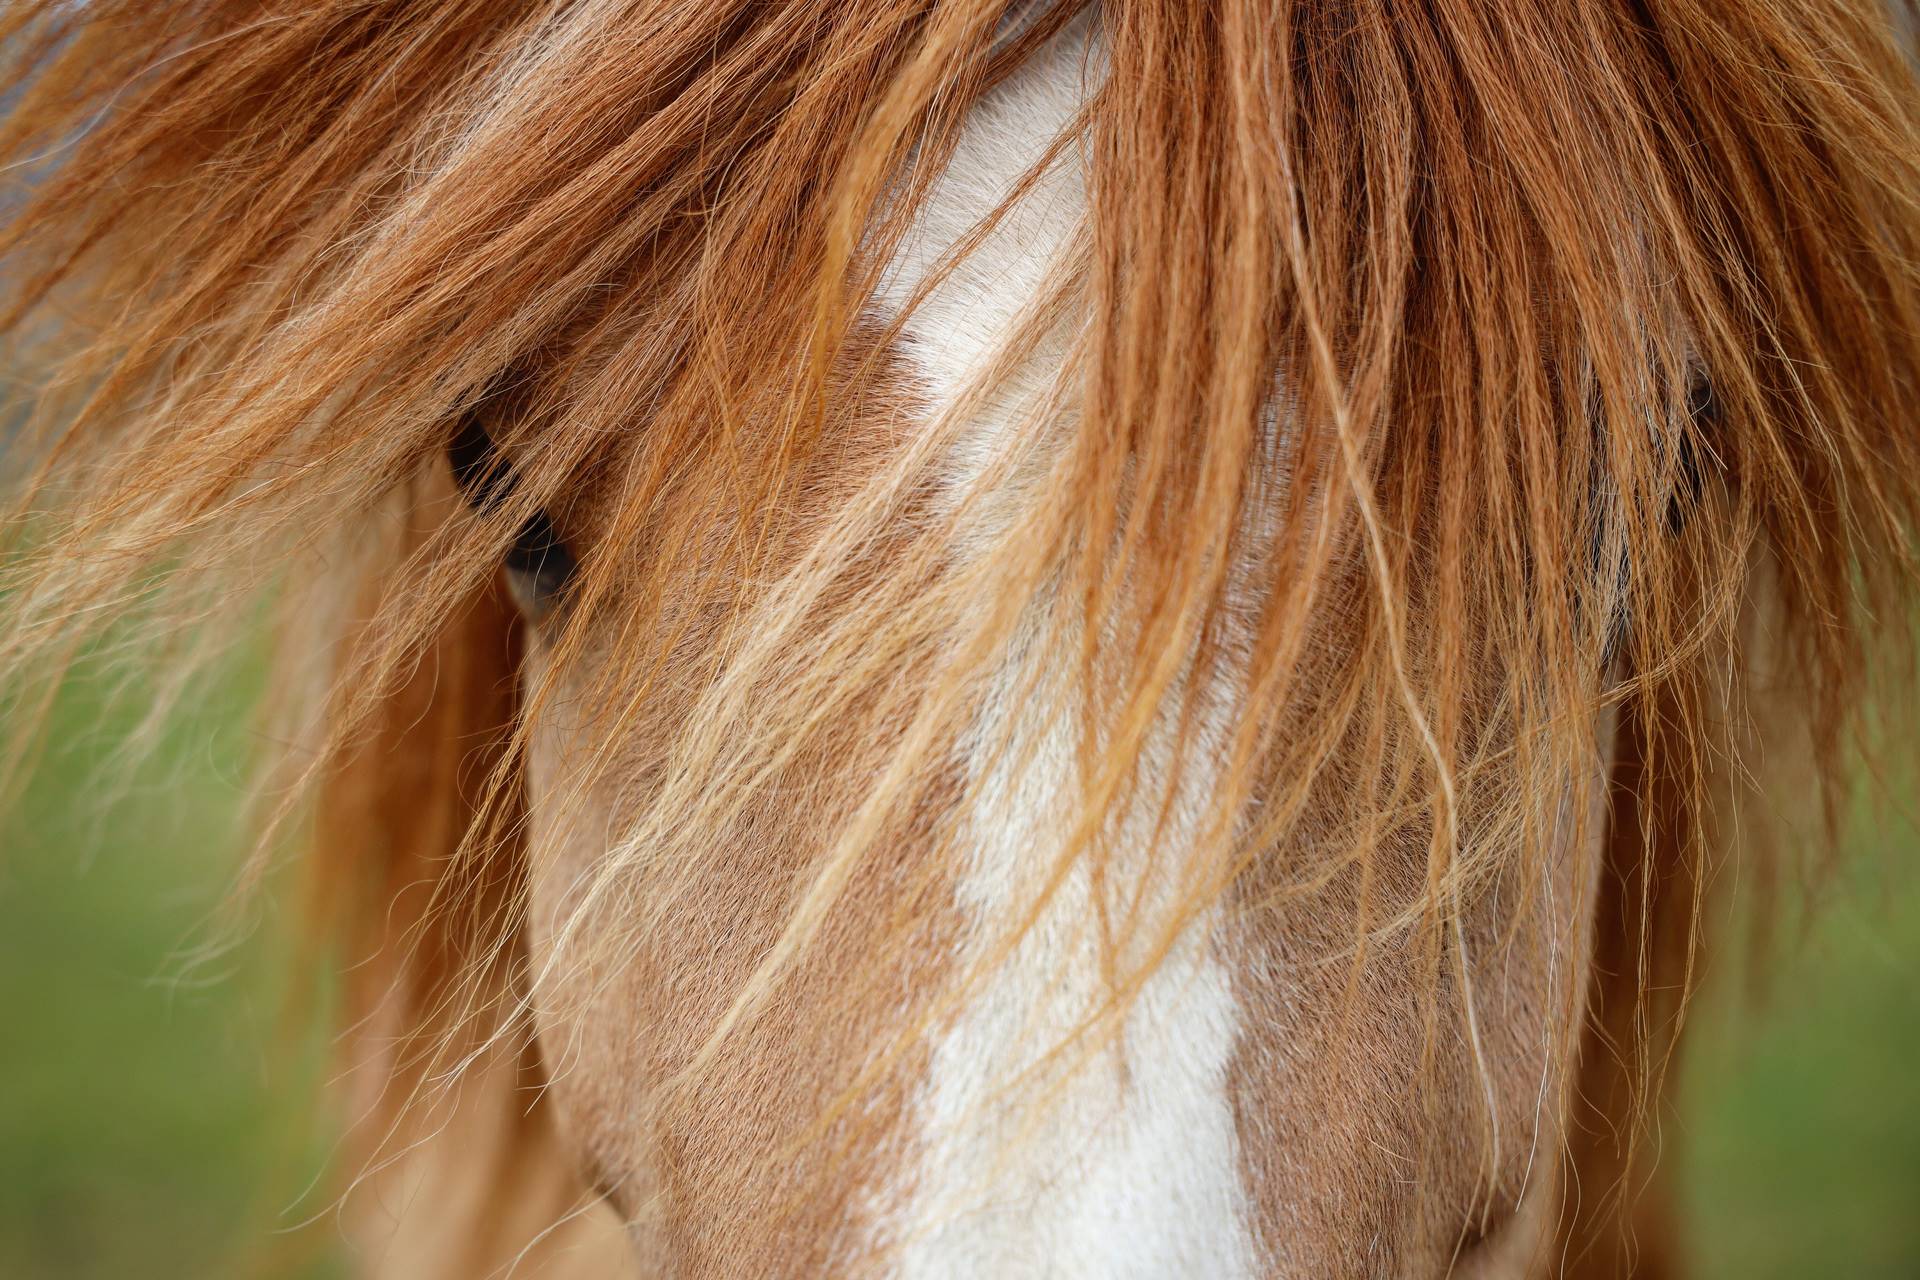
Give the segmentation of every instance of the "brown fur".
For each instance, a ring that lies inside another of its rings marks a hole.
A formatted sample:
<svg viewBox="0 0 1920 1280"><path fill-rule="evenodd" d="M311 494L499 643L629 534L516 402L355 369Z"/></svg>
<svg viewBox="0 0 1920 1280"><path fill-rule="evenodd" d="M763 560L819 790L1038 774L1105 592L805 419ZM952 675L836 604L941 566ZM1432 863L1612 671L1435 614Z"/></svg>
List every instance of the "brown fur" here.
<svg viewBox="0 0 1920 1280"><path fill-rule="evenodd" d="M632 1266L628 1246L614 1219L582 1183L570 1146L558 1132L539 1050L524 1025L499 1026L525 982L523 944L495 951L493 931L514 928L526 875L518 842L501 845L483 862L461 855L489 771L507 747L515 710L519 646L511 609L496 588L476 597L438 634L413 675L391 691L366 742L332 770L320 794L315 846L323 917L334 916L341 949L344 1101L354 1148L362 1153L344 1206L368 1272L426 1278L486 1276L511 1265L515 1274L609 1274ZM414 542L454 508L450 492L438 491L401 536Z"/></svg>
<svg viewBox="0 0 1920 1280"><path fill-rule="evenodd" d="M925 1053L918 1047L898 1060L865 1054L901 1022L925 1016L954 949L947 883L928 876L939 800L897 833L836 902L816 945L782 987L777 1005L748 1027L690 1082L685 1075L738 990L785 924L805 872L889 742L835 740L803 752L761 783L728 828L712 835L726 856L693 882L643 864L611 898L575 916L606 852L605 835L655 787L678 727L698 713L693 696L725 630L725 617L665 602L646 647L659 655L654 694L631 705L617 735L596 724L599 652L553 689L553 715L533 736L529 785L545 795L583 788L563 811L535 814L530 837L544 858L532 868L531 949L552 976L537 994L543 1046L557 1061L552 1093L579 1126L602 1184L635 1233L647 1273L697 1275L857 1274L872 1266L864 1201L910 1152L914 1136L902 1120ZM816 468L796 488L797 536L767 559L774 568L806 547L806 531L848 500L920 412L889 361L865 347L847 361L855 372L830 386L832 429ZM823 607L847 609L868 575L884 573L896 549L884 542L847 567L851 596ZM891 699L926 675L924 660L884 672L892 689L869 691L868 699ZM905 928L912 934L874 971L853 960ZM724 534L735 513L692 505L691 521ZM607 937L632 936L613 966L598 964ZM823 1101L857 1096L852 1116L822 1115ZM583 744L602 752L612 743L619 762L571 757Z"/></svg>
<svg viewBox="0 0 1920 1280"><path fill-rule="evenodd" d="M598 1179L658 1263L691 1274L877 1266L861 1201L910 1145L909 1096L932 1035L993 976L1072 876L1093 883L1108 999L1060 1036L1063 1062L1100 1047L1180 939L1202 931L1229 956L1254 1029L1232 1069L1261 1246L1271 1262L1375 1271L1625 1265L1649 1151L1640 1142L1693 964L1716 799L1743 759L1748 696L1798 720L1823 778L1838 779L1867 673L1904 640L1920 497L1920 108L1909 21L1865 0L1495 0L1467 5L1368 0L1114 0L1098 9L1107 77L1069 139L1087 158L1091 212L1049 296L960 404L927 406L871 294L973 104L1072 9L996 53L1003 0L586 0L582 3L28 0L0 19L20 91L0 126L0 156L34 181L7 206L0 325L46 383L25 428L0 670L43 680L103 621L135 614L186 631L201 602L284 596L287 697L306 722L280 818L314 799L355 973L367 1157L442 1206L393 1256L492 1267ZM999 680L1026 660L1038 708L1070 726L1074 794L1031 852L1046 890L955 958L953 901L984 760L1030 750L1013 732L981 742ZM578 575L523 663L493 585L502 550L539 507L580 554ZM478 412L522 479L513 499L476 516L447 497L441 451L463 414ZM1210 808L1150 910L1127 842L1203 768ZM970 493L942 488L975 411L1036 371L1045 389ZM1741 614L1761 565L1788 686L1752 689ZM1543 1072L1551 1101L1537 1136L1569 1162L1517 1157ZM1223 738L1198 756L1209 696L1231 696Z"/></svg>

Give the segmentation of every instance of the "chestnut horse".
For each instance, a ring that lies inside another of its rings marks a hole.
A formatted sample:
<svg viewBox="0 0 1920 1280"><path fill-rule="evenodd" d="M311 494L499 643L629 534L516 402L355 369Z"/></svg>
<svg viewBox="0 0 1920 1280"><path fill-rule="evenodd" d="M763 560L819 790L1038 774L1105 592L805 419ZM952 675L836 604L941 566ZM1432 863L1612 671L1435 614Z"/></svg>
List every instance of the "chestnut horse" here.
<svg viewBox="0 0 1920 1280"><path fill-rule="evenodd" d="M1709 869L1775 858L1759 819L1844 763L1869 674L1902 652L1920 491L1920 109L1911 12L1859 0L25 0L0 15L7 79L3 330L42 382L17 437L0 666L22 711L106 622L152 638L173 691L270 606L278 677L265 714L260 847L295 847L344 993L345 1218L368 1275L1293 1277L1650 1274L1672 1265L1652 1121L1694 973Z"/></svg>

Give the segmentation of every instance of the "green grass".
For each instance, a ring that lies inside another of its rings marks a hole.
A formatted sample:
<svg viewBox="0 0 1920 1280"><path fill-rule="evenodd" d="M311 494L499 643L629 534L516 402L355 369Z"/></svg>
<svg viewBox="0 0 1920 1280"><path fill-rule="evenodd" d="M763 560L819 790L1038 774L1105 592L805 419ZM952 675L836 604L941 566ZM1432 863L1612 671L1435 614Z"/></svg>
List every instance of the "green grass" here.
<svg viewBox="0 0 1920 1280"><path fill-rule="evenodd" d="M1696 1009L1677 1111L1668 1122L1701 1275L1752 1280L1827 1277L1867 1280L1920 1278L1920 887L1913 831L1902 826L1861 843L1804 935L1774 949L1756 995L1738 963L1723 964Z"/></svg>
<svg viewBox="0 0 1920 1280"><path fill-rule="evenodd" d="M54 713L51 754L0 829L0 1276L11 1280L260 1276L314 1280L340 1274L325 1186L302 1196L321 1168L327 1129L317 1087L326 1062L320 1015L287 1016L289 926L268 912L237 949L197 965L186 954L208 936L237 854L231 828L249 743L236 710L253 677L246 674L172 731L119 797L98 792L105 762L134 726L85 678L67 690ZM1776 964L1765 1000L1743 997L1741 967L1723 956L1696 1011L1677 1110L1667 1121L1699 1275L1711 1279L1920 1277L1920 885L1911 830L1883 830L1862 845L1804 942ZM321 1221L300 1232L287 1229L317 1213Z"/></svg>
<svg viewBox="0 0 1920 1280"><path fill-rule="evenodd" d="M0 1257L0 1275L10 1280L330 1275L331 1221L298 1233L285 1230L324 1207L317 1195L288 1211L314 1177L326 1128L316 1093L325 1052L317 1021L290 1017L287 929L268 915L223 954L199 955L209 940L239 932L220 911L235 868L234 819L246 746L232 688L172 732L130 779L102 766L135 726L115 713L95 671L68 686L55 710L49 749L23 796L0 824Z"/></svg>

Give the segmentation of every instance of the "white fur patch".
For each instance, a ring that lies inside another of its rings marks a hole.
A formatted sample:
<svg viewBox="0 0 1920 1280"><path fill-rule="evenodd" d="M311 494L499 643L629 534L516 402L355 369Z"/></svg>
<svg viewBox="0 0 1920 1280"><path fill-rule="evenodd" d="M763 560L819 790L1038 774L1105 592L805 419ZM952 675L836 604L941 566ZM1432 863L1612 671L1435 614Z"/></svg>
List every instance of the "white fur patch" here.
<svg viewBox="0 0 1920 1280"><path fill-rule="evenodd" d="M1227 1077L1240 1019L1229 977L1202 926L1188 929L1146 983L1117 1038L1072 1058L1073 1073L1047 1055L1106 998L1094 889L1084 865L1069 872L1047 911L936 1044L918 1107L920 1157L875 1206L880 1245L910 1280L994 1277L1243 1277L1257 1270ZM1035 901L1053 867L1053 833L1076 780L1072 745L1059 712L1069 680L1065 655L1030 645L1007 659L998 690L976 727L971 841L958 900L974 927L962 967ZM956 402L988 365L1083 233L1087 206L1083 157L1070 146L1030 193L906 320L900 342L937 410ZM1087 22L1078 22L974 109L959 147L890 270L879 305L896 316L948 249L993 210L1073 119L1102 68ZM1109 901L1138 891L1148 927L1130 934L1144 944L1171 905L1169 887L1205 805L1207 771L1195 768L1180 789L1173 820L1154 838L1151 820L1130 821L1111 868L1132 883L1108 888ZM948 476L956 491L978 482L1027 419L1021 405L1050 382L1067 340L1056 334L997 398L965 423ZM1140 958L1122 947L1121 965Z"/></svg>

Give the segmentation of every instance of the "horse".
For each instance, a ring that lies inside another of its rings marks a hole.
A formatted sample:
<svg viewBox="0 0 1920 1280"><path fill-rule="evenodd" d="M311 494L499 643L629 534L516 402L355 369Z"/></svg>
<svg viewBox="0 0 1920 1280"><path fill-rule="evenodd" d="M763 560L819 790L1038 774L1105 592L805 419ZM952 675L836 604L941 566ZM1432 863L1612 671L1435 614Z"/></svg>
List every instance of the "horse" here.
<svg viewBox="0 0 1920 1280"><path fill-rule="evenodd" d="M37 374L12 443L0 654L15 726L103 628L154 656L161 716L244 634L271 633L275 677L259 711L258 859L293 858L319 964L338 973L347 1178L338 1210L369 1276L1385 1277L1670 1274L1679 1262L1655 1126L1723 863L1758 877L1818 839L1843 801L1870 683L1905 666L1920 496L1920 120L1912 11L1863 0L398 0L22 0L4 14L4 320L13 367Z"/></svg>

